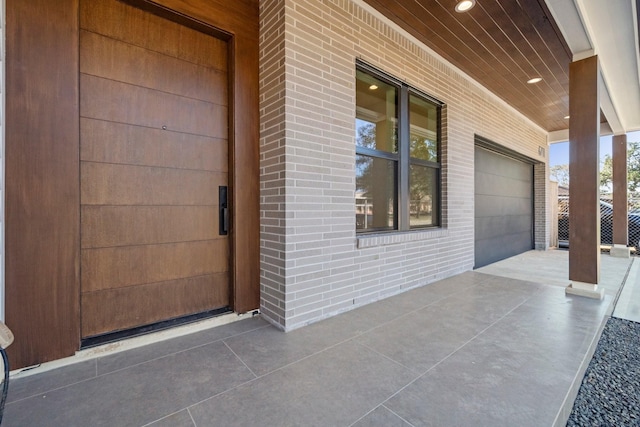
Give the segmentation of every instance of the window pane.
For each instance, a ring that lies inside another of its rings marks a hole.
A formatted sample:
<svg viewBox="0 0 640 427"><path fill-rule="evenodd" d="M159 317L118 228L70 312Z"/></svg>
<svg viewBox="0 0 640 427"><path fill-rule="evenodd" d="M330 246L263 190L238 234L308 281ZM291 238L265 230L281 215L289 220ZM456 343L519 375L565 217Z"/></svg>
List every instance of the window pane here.
<svg viewBox="0 0 640 427"><path fill-rule="evenodd" d="M439 225L438 210L438 200L437 181L438 169L431 168L412 164L410 167L410 198L409 202L410 222L410 228Z"/></svg>
<svg viewBox="0 0 640 427"><path fill-rule="evenodd" d="M409 113L410 119L410 155L411 157L434 162L439 162L438 155L438 137L437 128L438 124L437 115L437 107L423 99L414 95L410 95L410 109Z"/></svg>
<svg viewBox="0 0 640 427"><path fill-rule="evenodd" d="M356 155L356 229L360 231L367 230L396 229L396 224L396 161L361 155Z"/></svg>
<svg viewBox="0 0 640 427"><path fill-rule="evenodd" d="M394 153L398 152L397 145L397 88L357 69L356 84L356 146Z"/></svg>

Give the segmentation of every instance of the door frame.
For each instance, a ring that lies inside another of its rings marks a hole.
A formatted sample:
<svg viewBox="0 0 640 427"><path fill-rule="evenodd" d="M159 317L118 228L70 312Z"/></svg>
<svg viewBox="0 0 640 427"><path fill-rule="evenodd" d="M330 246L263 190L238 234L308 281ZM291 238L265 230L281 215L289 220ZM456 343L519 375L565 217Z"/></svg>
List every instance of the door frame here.
<svg viewBox="0 0 640 427"><path fill-rule="evenodd" d="M6 296L6 322L17 338L8 350L12 369L28 366L72 355L80 348L80 334L79 119L79 0L22 0L7 2L6 9L6 190L5 194L6 254L5 288ZM230 199L232 208L230 226L230 272L232 287L231 305L234 311L241 313L259 308L259 120L258 67L259 13L258 0L238 0L231 2L220 0L131 0L126 3L198 23L227 38L230 50L229 72L230 96L229 127Z"/></svg>

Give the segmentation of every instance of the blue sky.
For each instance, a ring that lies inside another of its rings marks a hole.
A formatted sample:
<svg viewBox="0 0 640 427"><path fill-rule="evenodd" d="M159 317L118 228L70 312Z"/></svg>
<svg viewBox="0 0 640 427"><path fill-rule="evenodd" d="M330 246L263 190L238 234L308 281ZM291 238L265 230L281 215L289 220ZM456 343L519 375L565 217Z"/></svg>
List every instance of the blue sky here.
<svg viewBox="0 0 640 427"><path fill-rule="evenodd" d="M553 166L561 164L569 164L569 142L564 142L562 143L557 143L551 144L549 150L550 162L550 166ZM600 144L600 157L602 162L607 154L611 155L611 146L612 136L601 137ZM640 142L640 131L632 132L627 134L627 140L629 143L634 142Z"/></svg>

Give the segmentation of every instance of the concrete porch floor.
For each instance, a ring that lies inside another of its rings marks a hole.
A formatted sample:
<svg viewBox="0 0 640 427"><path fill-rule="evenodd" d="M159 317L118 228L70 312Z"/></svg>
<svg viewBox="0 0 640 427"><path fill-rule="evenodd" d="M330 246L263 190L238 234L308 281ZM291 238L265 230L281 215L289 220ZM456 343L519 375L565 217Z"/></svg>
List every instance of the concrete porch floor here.
<svg viewBox="0 0 640 427"><path fill-rule="evenodd" d="M620 286L627 281L618 303L622 315L640 318L640 306L633 303L634 295L640 292L639 262L602 255L602 286L607 290L604 301L566 296L568 251L532 251L498 263L424 286L286 334L255 317L129 350L106 355L45 372L16 373L11 380L3 426L185 426L541 426L564 425L606 317L610 315Z"/></svg>

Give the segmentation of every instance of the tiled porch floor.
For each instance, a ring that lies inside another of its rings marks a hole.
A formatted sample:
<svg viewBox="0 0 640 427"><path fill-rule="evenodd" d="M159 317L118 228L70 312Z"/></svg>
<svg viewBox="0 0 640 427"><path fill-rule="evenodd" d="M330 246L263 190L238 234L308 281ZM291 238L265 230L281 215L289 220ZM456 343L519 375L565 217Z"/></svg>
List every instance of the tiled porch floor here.
<svg viewBox="0 0 640 427"><path fill-rule="evenodd" d="M267 426L550 426L563 421L572 404L571 390L576 391L603 321L612 308L617 289L627 275L637 281L633 261L602 255L602 282L608 290L604 301L565 296L564 287L545 277L544 271L551 271L556 280L566 276L567 253L562 251L531 252L492 266L492 274L479 271L469 272L416 289L286 334L257 317L25 377L18 374L12 378L3 426ZM508 278L512 262L520 266L527 280ZM534 260L546 256L541 269Z"/></svg>

